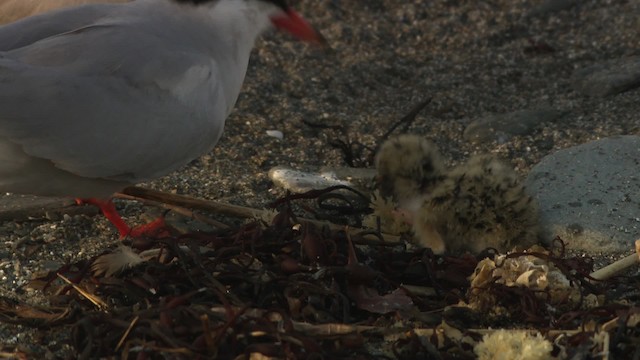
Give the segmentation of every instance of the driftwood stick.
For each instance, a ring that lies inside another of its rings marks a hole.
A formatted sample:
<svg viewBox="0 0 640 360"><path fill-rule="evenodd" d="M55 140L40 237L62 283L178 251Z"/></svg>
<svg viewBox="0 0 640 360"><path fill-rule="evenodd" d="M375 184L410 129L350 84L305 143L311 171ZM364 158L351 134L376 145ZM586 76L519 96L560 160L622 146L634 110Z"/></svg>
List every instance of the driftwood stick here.
<svg viewBox="0 0 640 360"><path fill-rule="evenodd" d="M220 229L227 229L230 227L223 223L202 215L194 212L181 206L174 205L167 203L162 202L125 194L121 193L116 193L114 197L121 199L128 200L138 201L147 205L153 206L165 209L170 210L185 217L193 219Z"/></svg>
<svg viewBox="0 0 640 360"><path fill-rule="evenodd" d="M640 264L640 240L636 240L636 249L637 253L635 253L615 262L604 267L590 274L591 277L597 280L604 280L608 279L625 270L635 265Z"/></svg>
<svg viewBox="0 0 640 360"><path fill-rule="evenodd" d="M262 214L261 210L213 201L194 198L189 196L173 194L134 186L125 188L122 192L123 194L145 199L156 201L162 203L170 204L193 209L198 209L230 216L244 218L258 217Z"/></svg>
<svg viewBox="0 0 640 360"><path fill-rule="evenodd" d="M223 214L229 216L244 218L261 218L269 212L263 210L234 205L208 200L199 199L188 196L167 193L155 190L147 189L139 187L128 187L122 191L123 196L117 193L117 197L126 198L136 198L154 201L158 203L169 204L181 207L203 210L209 212ZM396 246L401 240L399 236L387 234L381 234L384 240L382 241L374 235L369 235L357 236L363 229L352 228L321 221L309 219L297 218L301 223L310 223L319 226L327 226L333 230L347 230L354 238L354 243L382 246Z"/></svg>

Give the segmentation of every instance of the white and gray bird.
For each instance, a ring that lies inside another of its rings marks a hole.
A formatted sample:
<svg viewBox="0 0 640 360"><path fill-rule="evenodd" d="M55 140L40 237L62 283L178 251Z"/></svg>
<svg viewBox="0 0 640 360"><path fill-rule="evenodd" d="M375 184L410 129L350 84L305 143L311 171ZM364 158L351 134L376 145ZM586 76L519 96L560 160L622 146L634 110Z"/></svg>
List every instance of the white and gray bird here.
<svg viewBox="0 0 640 360"><path fill-rule="evenodd" d="M107 199L114 193L130 185L160 177L180 168L201 155L210 151L221 137L226 118L233 109L243 83L251 51L258 36L270 28L284 29L305 42L323 42L322 36L283 0L137 0L129 3L82 5L37 15L0 27L0 192L53 196ZM115 210L109 201L94 201L106 214ZM117 225L122 236L127 235L130 229L123 224Z"/></svg>

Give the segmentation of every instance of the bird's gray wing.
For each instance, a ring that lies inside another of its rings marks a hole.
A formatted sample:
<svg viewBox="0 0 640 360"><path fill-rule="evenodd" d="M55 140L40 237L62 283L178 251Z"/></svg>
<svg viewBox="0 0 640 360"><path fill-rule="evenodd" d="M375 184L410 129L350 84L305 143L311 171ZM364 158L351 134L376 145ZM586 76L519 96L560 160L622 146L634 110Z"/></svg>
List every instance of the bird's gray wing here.
<svg viewBox="0 0 640 360"><path fill-rule="evenodd" d="M146 27L131 30L123 24L95 24L66 34L45 39L9 52L0 53L0 137L19 145L31 156L50 160L58 167L78 175L134 182L161 176L185 164L212 148L221 134L227 109L212 104L228 102L215 79L219 76L217 65L210 57L194 52L192 46L175 41L168 41L155 31L145 31Z"/></svg>
<svg viewBox="0 0 640 360"><path fill-rule="evenodd" d="M6 25L0 26L0 51L6 51L29 45L46 38L67 32L85 26L95 23L96 21L117 11L124 4L88 4L61 9L25 18L15 22Z"/></svg>

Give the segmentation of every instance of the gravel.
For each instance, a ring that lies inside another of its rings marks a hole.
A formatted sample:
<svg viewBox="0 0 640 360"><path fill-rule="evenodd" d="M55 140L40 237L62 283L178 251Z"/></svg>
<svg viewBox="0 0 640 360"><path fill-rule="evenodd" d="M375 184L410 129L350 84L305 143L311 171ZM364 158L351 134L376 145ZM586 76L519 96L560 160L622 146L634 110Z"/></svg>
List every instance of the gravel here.
<svg viewBox="0 0 640 360"><path fill-rule="evenodd" d="M428 107L418 115L408 132L422 134L436 142L449 163L456 164L472 154L490 152L511 161L516 170L523 175L546 155L561 149L611 135L640 134L640 91L633 89L614 95L591 97L574 90L572 76L578 70L640 54L640 1L545 1L377 0L365 1L321 0L295 3L295 7L323 32L334 50L326 51L292 41L286 35L271 33L258 42L250 63L243 92L227 124L224 136L213 152L193 161L187 168L144 186L166 191L260 208L278 194L266 175L276 164L304 169L344 165L341 152L328 145L330 141L345 136L338 132L310 127L302 121L346 126L350 139L373 148L384 132L423 99L433 98ZM73 260L92 256L117 243L117 233L103 218L77 215L55 220L41 219L0 223L0 237L5 245L0 251L0 295L31 303L43 301L40 295L24 286L34 274ZM566 112L559 120L541 122L526 133L488 142L466 141L462 134L469 124L486 116L548 106ZM43 344L51 357L69 352L62 342L65 333L49 333L8 325L0 325L0 336L6 346ZM137 203L123 203L123 213L130 222L142 222L140 215L146 211ZM269 129L282 131L282 141L266 134Z"/></svg>

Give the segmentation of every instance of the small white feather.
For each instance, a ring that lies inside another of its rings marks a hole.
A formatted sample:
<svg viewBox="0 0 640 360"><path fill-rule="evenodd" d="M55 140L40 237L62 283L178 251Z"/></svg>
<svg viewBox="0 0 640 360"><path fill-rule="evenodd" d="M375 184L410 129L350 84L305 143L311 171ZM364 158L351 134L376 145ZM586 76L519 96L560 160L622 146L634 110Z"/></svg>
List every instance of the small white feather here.
<svg viewBox="0 0 640 360"><path fill-rule="evenodd" d="M99 275L104 275L105 277L109 277L128 268L135 266L145 261L129 247L121 245L112 253L103 255L95 259L91 267L94 274Z"/></svg>

